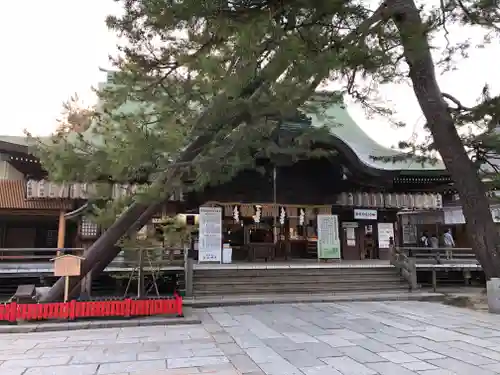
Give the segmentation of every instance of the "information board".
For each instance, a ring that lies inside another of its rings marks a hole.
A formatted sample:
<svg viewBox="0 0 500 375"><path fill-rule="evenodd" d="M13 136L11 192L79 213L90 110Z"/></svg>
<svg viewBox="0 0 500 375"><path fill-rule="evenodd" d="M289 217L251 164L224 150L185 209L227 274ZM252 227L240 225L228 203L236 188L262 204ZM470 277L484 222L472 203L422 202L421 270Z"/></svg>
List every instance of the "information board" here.
<svg viewBox="0 0 500 375"><path fill-rule="evenodd" d="M327 215L321 214L317 216L318 235L317 250L319 260L320 259L340 259L341 255L339 234L338 217L337 215Z"/></svg>
<svg viewBox="0 0 500 375"><path fill-rule="evenodd" d="M390 239L394 240L394 224L392 223L378 223L378 244L379 248L384 249L388 249L390 246Z"/></svg>
<svg viewBox="0 0 500 375"><path fill-rule="evenodd" d="M200 207L199 212L199 229L198 258L198 262L221 262L222 244L222 209L219 207Z"/></svg>

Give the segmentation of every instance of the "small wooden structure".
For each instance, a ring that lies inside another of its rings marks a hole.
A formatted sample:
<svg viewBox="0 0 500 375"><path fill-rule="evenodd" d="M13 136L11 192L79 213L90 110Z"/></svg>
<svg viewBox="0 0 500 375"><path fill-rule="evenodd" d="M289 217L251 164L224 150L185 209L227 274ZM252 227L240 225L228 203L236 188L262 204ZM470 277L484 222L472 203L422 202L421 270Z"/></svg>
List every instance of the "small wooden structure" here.
<svg viewBox="0 0 500 375"><path fill-rule="evenodd" d="M54 262L54 276L63 277L65 278L64 302L68 302L69 288L69 276L79 276L81 273L81 263L85 258L79 256L68 254L64 254L50 260Z"/></svg>

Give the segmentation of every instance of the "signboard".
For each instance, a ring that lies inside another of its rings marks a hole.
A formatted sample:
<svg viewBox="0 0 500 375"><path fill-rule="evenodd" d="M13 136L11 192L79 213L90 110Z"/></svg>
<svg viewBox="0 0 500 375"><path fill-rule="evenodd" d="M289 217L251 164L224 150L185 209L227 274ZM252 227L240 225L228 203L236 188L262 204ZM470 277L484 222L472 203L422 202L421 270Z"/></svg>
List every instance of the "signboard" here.
<svg viewBox="0 0 500 375"><path fill-rule="evenodd" d="M70 285L69 276L79 276L81 273L81 264L84 258L74 255L68 254L64 254L66 255L61 255L53 259L51 259L54 263L54 276L64 277L64 302L67 302L69 299L69 283Z"/></svg>
<svg viewBox="0 0 500 375"><path fill-rule="evenodd" d="M379 248L386 249L390 248L390 238L394 239L394 227L393 223L378 223L378 244Z"/></svg>
<svg viewBox="0 0 500 375"><path fill-rule="evenodd" d="M318 239L317 244L318 252L317 250L318 259L340 259L340 244L339 233L338 216L334 215L327 215L321 214L317 215Z"/></svg>
<svg viewBox="0 0 500 375"><path fill-rule="evenodd" d="M200 207L199 212L199 240L198 249L199 253L198 262L221 262L222 244L222 208L218 207Z"/></svg>
<svg viewBox="0 0 500 375"><path fill-rule="evenodd" d="M342 228L357 228L359 227L359 223L357 222L342 222Z"/></svg>
<svg viewBox="0 0 500 375"><path fill-rule="evenodd" d="M442 211L444 211L444 224L465 224L466 221L462 209L459 207L455 207L453 208L446 208ZM500 223L500 208L495 205L494 207L490 207L491 214L494 222L496 223Z"/></svg>
<svg viewBox="0 0 500 375"><path fill-rule="evenodd" d="M67 276L79 276L81 273L81 263L83 258L73 255L68 254L62 255L51 260L54 262L54 276L60 277Z"/></svg>
<svg viewBox="0 0 500 375"><path fill-rule="evenodd" d="M403 224L402 227L402 232L403 244L416 244L417 242L417 229L416 225L410 224Z"/></svg>
<svg viewBox="0 0 500 375"><path fill-rule="evenodd" d="M365 209L354 209L354 219L357 220L377 220L377 210Z"/></svg>

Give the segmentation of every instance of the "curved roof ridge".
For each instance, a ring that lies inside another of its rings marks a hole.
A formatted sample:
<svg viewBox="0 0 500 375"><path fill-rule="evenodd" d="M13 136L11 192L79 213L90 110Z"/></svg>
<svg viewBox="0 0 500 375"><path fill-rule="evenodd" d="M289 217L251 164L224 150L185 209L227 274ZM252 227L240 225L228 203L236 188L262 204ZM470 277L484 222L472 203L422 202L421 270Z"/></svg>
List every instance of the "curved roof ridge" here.
<svg viewBox="0 0 500 375"><path fill-rule="evenodd" d="M312 126L318 127L325 126L329 128L330 134L340 140L354 152L362 163L369 167L381 170L392 171L404 170L415 171L423 171L427 170L440 171L445 171L446 169L443 163L439 161L435 164L429 163L420 163L414 160L409 159L392 162L373 159L379 157L389 157L402 156L406 153L381 145L368 135L353 119L343 103L332 103L319 115L315 113L308 114L312 120Z"/></svg>

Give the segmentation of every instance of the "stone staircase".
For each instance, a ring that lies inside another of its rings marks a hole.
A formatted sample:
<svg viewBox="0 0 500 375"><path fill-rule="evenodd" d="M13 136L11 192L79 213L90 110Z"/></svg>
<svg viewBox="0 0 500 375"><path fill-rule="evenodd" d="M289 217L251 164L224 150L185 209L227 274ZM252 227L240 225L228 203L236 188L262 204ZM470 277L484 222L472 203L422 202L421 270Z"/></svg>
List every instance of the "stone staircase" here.
<svg viewBox="0 0 500 375"><path fill-rule="evenodd" d="M408 290L408 285L400 276L392 265L373 267L341 267L273 268L261 269L243 268L195 269L193 275L193 294L195 298L219 296L254 295L309 294L364 293L402 291Z"/></svg>

